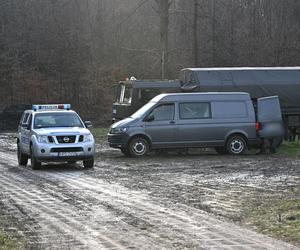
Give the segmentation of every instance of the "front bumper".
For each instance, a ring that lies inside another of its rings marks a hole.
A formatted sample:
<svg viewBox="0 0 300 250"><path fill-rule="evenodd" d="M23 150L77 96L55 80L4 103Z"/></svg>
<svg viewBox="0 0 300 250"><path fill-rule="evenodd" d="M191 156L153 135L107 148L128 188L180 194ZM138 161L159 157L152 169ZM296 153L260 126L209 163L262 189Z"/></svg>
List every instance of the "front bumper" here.
<svg viewBox="0 0 300 250"><path fill-rule="evenodd" d="M83 160L92 159L94 155L95 149L94 142L76 143L54 144L56 143L39 143L35 142L33 145L34 155L38 161L66 161Z"/></svg>
<svg viewBox="0 0 300 250"><path fill-rule="evenodd" d="M130 137L126 133L118 134L113 134L109 133L108 136L108 138L109 146L113 148L123 148L127 146Z"/></svg>

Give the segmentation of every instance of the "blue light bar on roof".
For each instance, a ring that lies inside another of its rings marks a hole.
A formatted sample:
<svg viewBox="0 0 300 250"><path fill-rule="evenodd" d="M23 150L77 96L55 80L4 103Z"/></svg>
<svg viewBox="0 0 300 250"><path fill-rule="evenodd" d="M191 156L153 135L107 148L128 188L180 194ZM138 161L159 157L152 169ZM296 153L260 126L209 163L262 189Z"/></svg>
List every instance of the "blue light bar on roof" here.
<svg viewBox="0 0 300 250"><path fill-rule="evenodd" d="M49 105L33 105L32 108L34 111L43 110L70 110L71 106L70 104L53 104Z"/></svg>

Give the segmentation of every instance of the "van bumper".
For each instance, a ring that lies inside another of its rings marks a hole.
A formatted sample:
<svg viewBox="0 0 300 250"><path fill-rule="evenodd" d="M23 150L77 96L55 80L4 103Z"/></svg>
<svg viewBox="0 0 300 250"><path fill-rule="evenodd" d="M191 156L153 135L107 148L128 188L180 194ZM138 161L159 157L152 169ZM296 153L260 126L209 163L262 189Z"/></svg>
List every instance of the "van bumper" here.
<svg viewBox="0 0 300 250"><path fill-rule="evenodd" d="M126 133L118 134L110 134L109 132L108 137L109 146L113 148L123 148L127 146L130 137Z"/></svg>

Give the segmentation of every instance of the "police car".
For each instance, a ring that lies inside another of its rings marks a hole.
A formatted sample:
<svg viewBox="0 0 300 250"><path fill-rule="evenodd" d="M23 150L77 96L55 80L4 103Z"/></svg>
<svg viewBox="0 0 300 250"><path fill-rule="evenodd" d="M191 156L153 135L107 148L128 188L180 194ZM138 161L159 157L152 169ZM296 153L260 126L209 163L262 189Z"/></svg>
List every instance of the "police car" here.
<svg viewBox="0 0 300 250"><path fill-rule="evenodd" d="M94 138L88 128L92 126L90 121L83 122L79 116L75 111L70 110L70 104L59 104L57 105L33 105L31 110L26 110L22 115L18 129L17 141L18 161L20 165L27 165L28 159L31 158L31 165L33 169L39 169L42 162L63 162L74 163L82 160L85 168L92 168L94 164L94 155L95 145Z"/></svg>

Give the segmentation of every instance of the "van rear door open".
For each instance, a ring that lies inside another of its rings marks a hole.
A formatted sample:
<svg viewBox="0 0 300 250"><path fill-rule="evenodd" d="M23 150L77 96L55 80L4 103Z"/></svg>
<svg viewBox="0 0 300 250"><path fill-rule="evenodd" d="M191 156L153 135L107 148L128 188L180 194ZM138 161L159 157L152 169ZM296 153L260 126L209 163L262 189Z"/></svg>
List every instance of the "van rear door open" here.
<svg viewBox="0 0 300 250"><path fill-rule="evenodd" d="M284 136L284 128L282 118L281 110L278 96L273 96L269 97L266 97L257 99L257 122L259 122L260 126L258 133L260 138L279 138Z"/></svg>

